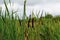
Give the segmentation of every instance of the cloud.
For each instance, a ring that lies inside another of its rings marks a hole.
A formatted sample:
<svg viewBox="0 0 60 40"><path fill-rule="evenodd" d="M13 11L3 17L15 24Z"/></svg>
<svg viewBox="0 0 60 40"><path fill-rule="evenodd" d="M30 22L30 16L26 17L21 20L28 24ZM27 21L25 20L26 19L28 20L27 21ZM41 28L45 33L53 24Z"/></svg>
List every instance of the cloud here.
<svg viewBox="0 0 60 40"><path fill-rule="evenodd" d="M27 0L27 5L31 5L40 4L51 3L55 3L60 2L60 0ZM24 0L11 0L12 3L17 3L21 5L25 4L24 3ZM0 4L4 3L3 2L3 0L0 0ZM6 0L6 1L7 1L8 0Z"/></svg>
<svg viewBox="0 0 60 40"><path fill-rule="evenodd" d="M3 0L0 0L0 4L4 3L3 2Z"/></svg>
<svg viewBox="0 0 60 40"><path fill-rule="evenodd" d="M53 15L57 15L58 14L59 16L60 10L60 1L58 0L27 0L27 6L28 4L27 8L27 12L26 10L28 16L30 14L33 9L36 15L36 11L39 10L37 11L42 10L43 10L47 12L49 12ZM23 3L24 0L11 0L12 4L13 3L15 4L11 7L15 10L18 9L19 10L18 15L23 14L23 5L24 1ZM3 8L4 11L4 6L2 6ZM8 5L9 9L11 8L9 7ZM0 1L1 1L2 0L0 0Z"/></svg>
<svg viewBox="0 0 60 40"><path fill-rule="evenodd" d="M27 5L31 5L42 4L51 3L55 3L60 2L60 0L27 0ZM23 5L24 1L25 0L11 0L11 2L13 2L17 3L21 5Z"/></svg>

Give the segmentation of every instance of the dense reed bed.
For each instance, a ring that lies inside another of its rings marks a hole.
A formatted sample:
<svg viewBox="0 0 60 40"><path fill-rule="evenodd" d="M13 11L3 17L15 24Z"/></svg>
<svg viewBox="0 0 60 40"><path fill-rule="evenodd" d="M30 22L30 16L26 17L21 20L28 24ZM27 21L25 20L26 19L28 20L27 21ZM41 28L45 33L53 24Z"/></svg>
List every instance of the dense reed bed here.
<svg viewBox="0 0 60 40"><path fill-rule="evenodd" d="M1 15L3 14L0 9L0 40L60 40L60 16L56 16L54 17L50 14L45 15L44 17L42 16L43 12L41 14L40 18L38 17L39 13L39 11L36 17L34 17L33 18L34 12L32 13L33 15L28 16L30 17L26 17L26 0L24 2L24 14L22 20L19 18L20 17L15 15L15 19L13 15L14 13L12 9L12 13L10 17L9 13L10 14L6 3L5 0L4 0L5 8L6 8L5 15ZM18 18L18 19L17 20L17 18Z"/></svg>

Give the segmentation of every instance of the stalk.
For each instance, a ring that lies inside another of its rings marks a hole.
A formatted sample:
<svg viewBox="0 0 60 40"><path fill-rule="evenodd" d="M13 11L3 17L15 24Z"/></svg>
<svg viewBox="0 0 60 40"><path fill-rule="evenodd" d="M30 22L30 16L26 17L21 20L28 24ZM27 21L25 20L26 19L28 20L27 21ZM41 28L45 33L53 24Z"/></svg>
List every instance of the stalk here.
<svg viewBox="0 0 60 40"><path fill-rule="evenodd" d="M9 16L9 11L6 3L5 0L4 1L5 7L7 12L7 16Z"/></svg>
<svg viewBox="0 0 60 40"><path fill-rule="evenodd" d="M25 19L26 15L26 0L24 0L24 10L23 19Z"/></svg>

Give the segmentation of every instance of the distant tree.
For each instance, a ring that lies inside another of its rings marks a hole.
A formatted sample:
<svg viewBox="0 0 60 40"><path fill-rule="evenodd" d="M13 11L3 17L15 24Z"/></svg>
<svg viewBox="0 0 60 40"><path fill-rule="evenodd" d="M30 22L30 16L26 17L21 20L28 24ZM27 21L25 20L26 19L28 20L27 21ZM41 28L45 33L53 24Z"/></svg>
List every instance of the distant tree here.
<svg viewBox="0 0 60 40"><path fill-rule="evenodd" d="M58 21L60 21L60 16L56 16L52 18L54 19L53 20L57 22Z"/></svg>
<svg viewBox="0 0 60 40"><path fill-rule="evenodd" d="M52 18L54 17L50 14L46 14L45 17L46 18Z"/></svg>

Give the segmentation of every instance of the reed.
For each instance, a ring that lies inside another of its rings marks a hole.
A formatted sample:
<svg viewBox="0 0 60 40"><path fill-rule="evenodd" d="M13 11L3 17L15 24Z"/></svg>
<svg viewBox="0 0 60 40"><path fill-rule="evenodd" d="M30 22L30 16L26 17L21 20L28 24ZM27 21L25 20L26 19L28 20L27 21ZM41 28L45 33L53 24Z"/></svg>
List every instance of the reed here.
<svg viewBox="0 0 60 40"><path fill-rule="evenodd" d="M16 15L15 12L13 12L13 10L12 10L11 19L9 14L10 14L8 8L7 8L7 4L6 3L5 0L4 0L5 8L6 8L5 15L0 15L0 40L60 40L60 16L57 17L57 16L54 17L53 16L49 14L49 15L47 14L47 15L45 15L44 17L42 16L43 15L43 11L42 11L40 18L38 18L39 15L40 14L40 11L38 12L37 17L34 15L34 12L32 12L32 16L30 15L30 17L28 17L28 19L26 19L26 0L24 1L24 15L23 15L23 19L20 19L19 16L17 15L17 12L16 12ZM1 11L0 11L0 14L3 14L3 13L1 13ZM13 15L15 14L15 19ZM33 26L31 27L31 25ZM7 17L7 16L9 16ZM27 24L27 23L29 23ZM26 25L28 25L26 26ZM8 15L7 15L8 14ZM48 18L49 17L49 18ZM40 22L41 22L41 23Z"/></svg>

